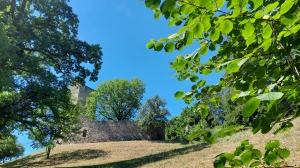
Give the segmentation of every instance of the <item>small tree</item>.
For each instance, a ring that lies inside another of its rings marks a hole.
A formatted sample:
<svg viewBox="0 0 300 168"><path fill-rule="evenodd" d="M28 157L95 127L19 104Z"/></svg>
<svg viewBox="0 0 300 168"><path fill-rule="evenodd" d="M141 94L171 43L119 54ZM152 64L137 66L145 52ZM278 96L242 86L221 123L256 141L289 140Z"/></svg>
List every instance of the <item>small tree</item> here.
<svg viewBox="0 0 300 168"><path fill-rule="evenodd" d="M41 121L40 120L40 125L43 125L42 130L37 128L33 129L31 129L29 133L29 137L32 141L32 145L30 145L34 148L39 148L46 147L46 159L49 159L51 150L56 146L56 140L61 139L66 140L70 140L74 134L78 133L80 128L78 127L79 123L77 116L79 115L81 106L72 104L70 109L64 111L60 110L58 111L62 114L64 114L64 117L55 118L47 120L47 122ZM47 109L42 109L44 110L48 110L48 114L52 111Z"/></svg>
<svg viewBox="0 0 300 168"><path fill-rule="evenodd" d="M85 106L86 110L86 115L95 120L128 120L133 118L141 104L140 101L142 100L145 89L145 84L139 79L136 78L130 81L123 79L117 79L106 81L102 83L97 87L96 91L92 92L87 99L87 102Z"/></svg>
<svg viewBox="0 0 300 168"><path fill-rule="evenodd" d="M162 130L164 134L164 127L168 120L167 118L170 114L170 113L165 107L166 103L165 99L161 98L157 95L156 96L152 98L147 100L145 104L142 106L136 119L137 122L139 126L143 129L148 131L153 136L152 139L163 139L164 135L161 135Z"/></svg>

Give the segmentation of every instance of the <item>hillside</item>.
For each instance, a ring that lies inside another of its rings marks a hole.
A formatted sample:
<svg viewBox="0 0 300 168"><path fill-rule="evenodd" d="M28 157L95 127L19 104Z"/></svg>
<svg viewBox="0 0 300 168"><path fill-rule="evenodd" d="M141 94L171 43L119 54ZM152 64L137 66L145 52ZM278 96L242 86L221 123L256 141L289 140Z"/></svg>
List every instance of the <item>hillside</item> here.
<svg viewBox="0 0 300 168"><path fill-rule="evenodd" d="M73 144L58 146L52 152L49 160L44 159L45 155L44 150L15 160L1 165L3 167L84 167L149 167L170 167L174 168L181 167L191 168L202 167L213 167L212 164L215 156L223 152L234 152L235 147L239 146L241 140L248 139L256 148L263 149L265 144L270 140L276 139L280 139L281 143L281 147L286 147L291 150L291 155L288 160L288 164L294 166L300 166L300 143L299 139L300 135L300 117L292 123L295 125L292 130L286 133L276 136L270 133L265 135L258 133L257 136L253 136L250 130L237 133L231 137L220 139L217 144L212 145L196 144L190 144L186 145L178 143L169 143L150 141L133 141L111 142L97 143Z"/></svg>

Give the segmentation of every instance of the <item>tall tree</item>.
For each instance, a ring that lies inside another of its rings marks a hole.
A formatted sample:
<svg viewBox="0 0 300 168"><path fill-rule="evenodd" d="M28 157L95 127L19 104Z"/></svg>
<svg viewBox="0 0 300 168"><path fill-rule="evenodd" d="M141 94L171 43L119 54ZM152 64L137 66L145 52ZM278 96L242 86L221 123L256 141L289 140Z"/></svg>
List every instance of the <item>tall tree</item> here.
<svg viewBox="0 0 300 168"><path fill-rule="evenodd" d="M152 139L164 139L165 125L168 121L167 116L169 116L170 112L165 108L166 104L166 100L157 95L152 98L148 99L147 99L146 103L139 109L138 116L136 117L136 121L141 128L149 132L153 135L156 134L156 137L152 137Z"/></svg>
<svg viewBox="0 0 300 168"><path fill-rule="evenodd" d="M13 130L18 129L23 131L38 130L43 134L48 135L50 134L47 123L55 124L70 116L62 112L73 107L68 86L76 84L84 84L85 79L89 77L89 80L96 81L98 73L101 67L102 52L99 44L91 44L78 40L77 35L79 21L76 15L68 5L66 0L1 0L0 9L0 72L0 139L5 139ZM94 66L93 70L86 68L82 63L88 63Z"/></svg>
<svg viewBox="0 0 300 168"><path fill-rule="evenodd" d="M91 93L87 99L87 102L85 106L86 110L86 115L93 119L98 120L129 120L134 118L140 106L143 95L145 91L145 85L140 79L136 78L130 81L123 79L117 79L106 81L102 83L97 87L95 91Z"/></svg>

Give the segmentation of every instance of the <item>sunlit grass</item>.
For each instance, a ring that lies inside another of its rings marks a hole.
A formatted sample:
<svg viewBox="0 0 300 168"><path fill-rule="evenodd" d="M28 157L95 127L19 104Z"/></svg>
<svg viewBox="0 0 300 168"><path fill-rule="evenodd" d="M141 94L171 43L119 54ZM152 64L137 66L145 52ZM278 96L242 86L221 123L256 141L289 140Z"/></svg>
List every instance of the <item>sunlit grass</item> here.
<svg viewBox="0 0 300 168"><path fill-rule="evenodd" d="M291 155L288 160L288 164L294 166L299 166L300 162L300 119L297 119L293 122L294 126L290 132L274 136L271 132L265 135L258 133L254 136L250 130L239 132L230 137L219 139L218 143L213 145L195 144L168 143L151 141L133 141L111 142L96 143L76 144L72 144L57 146L52 152L49 160L45 159L45 155L44 150L7 163L0 166L7 167L102 167L162 167L164 168L169 167L173 168L182 167L190 168L209 167L213 167L213 163L215 156L223 152L233 152L236 147L240 145L240 141L247 139L258 149L263 150L266 143L270 140L279 139L281 142L281 147L286 147L291 151Z"/></svg>

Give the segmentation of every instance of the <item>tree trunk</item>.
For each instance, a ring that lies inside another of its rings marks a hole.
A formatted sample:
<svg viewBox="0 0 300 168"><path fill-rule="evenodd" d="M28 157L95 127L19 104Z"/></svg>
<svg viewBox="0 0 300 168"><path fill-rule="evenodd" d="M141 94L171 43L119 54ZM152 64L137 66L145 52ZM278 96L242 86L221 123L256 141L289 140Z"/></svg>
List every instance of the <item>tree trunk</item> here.
<svg viewBox="0 0 300 168"><path fill-rule="evenodd" d="M49 159L50 158L50 154L51 148L49 147L47 147L46 152L46 159Z"/></svg>

